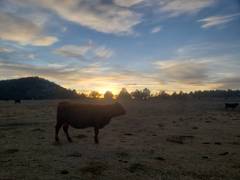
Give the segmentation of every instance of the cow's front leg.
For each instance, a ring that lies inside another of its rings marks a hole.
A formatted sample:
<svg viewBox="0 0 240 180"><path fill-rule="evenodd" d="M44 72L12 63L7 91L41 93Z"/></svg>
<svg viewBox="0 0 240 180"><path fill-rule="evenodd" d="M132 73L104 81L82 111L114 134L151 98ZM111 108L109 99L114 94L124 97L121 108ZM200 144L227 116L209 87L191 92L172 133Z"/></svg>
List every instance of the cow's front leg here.
<svg viewBox="0 0 240 180"><path fill-rule="evenodd" d="M97 145L99 142L98 138L99 130L96 126L94 129L95 136L94 134L94 138L95 142Z"/></svg>
<svg viewBox="0 0 240 180"><path fill-rule="evenodd" d="M63 125L63 129L69 142L72 142L72 140L70 136L69 137L68 129L69 125L70 124L66 123Z"/></svg>
<svg viewBox="0 0 240 180"><path fill-rule="evenodd" d="M58 134L59 132L60 127L61 129L62 123L57 122L56 126L55 127L55 141L58 142L59 142Z"/></svg>

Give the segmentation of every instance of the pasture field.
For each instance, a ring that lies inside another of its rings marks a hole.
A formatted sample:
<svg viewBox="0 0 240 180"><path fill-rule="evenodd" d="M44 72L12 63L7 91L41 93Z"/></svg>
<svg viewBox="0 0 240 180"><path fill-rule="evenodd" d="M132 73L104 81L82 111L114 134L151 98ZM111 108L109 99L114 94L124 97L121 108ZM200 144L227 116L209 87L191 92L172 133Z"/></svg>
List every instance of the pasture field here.
<svg viewBox="0 0 240 180"><path fill-rule="evenodd" d="M62 180L88 179L111 180L131 180L135 179L142 180L167 180L174 179L219 180L223 179L230 180L240 180L240 106L233 111L224 109L224 100L165 100L122 103L126 109L127 115L112 119L111 123L101 130L99 136L100 144L94 144L92 128L79 130L70 127L69 131L74 143L68 143L62 128L59 135L61 144L54 143L54 128L56 120L56 108L59 101L53 100L51 101L24 101L20 104L15 104L10 101L0 101L0 180L51 180L55 179Z"/></svg>

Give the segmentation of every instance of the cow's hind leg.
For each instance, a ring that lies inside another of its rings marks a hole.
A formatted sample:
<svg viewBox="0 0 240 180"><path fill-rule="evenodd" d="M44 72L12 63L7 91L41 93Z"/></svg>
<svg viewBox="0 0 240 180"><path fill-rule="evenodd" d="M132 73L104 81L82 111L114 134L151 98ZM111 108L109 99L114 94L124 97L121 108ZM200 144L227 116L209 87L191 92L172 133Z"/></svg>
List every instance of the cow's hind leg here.
<svg viewBox="0 0 240 180"><path fill-rule="evenodd" d="M69 142L72 142L72 140L70 136L69 137L68 129L69 125L70 124L66 123L63 125L63 129Z"/></svg>
<svg viewBox="0 0 240 180"><path fill-rule="evenodd" d="M97 145L99 142L98 138L99 130L96 126L94 129L95 136L94 134L94 138L95 142Z"/></svg>
<svg viewBox="0 0 240 180"><path fill-rule="evenodd" d="M60 129L62 125L61 123L57 122L56 126L55 127L55 141L58 142L59 142L58 134Z"/></svg>

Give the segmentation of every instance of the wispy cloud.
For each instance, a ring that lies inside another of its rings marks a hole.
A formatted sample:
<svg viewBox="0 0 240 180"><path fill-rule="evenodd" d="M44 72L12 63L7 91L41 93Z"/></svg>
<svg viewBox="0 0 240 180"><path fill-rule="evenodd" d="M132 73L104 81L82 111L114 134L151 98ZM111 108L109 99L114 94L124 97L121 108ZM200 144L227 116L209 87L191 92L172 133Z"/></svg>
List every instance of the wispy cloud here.
<svg viewBox="0 0 240 180"><path fill-rule="evenodd" d="M89 57L94 59L96 58L105 59L109 58L114 54L113 50L102 45L102 46L97 45L90 41L89 42L81 45L65 45L55 50L56 53L67 57L77 58L81 60L89 59L87 58Z"/></svg>
<svg viewBox="0 0 240 180"><path fill-rule="evenodd" d="M44 12L45 15L48 10L51 14L55 14L63 19L67 20L96 31L104 33L121 34L137 34L134 30L135 26L143 22L144 16L146 15L144 9L141 9L141 7L148 8L153 12L159 11L166 14L171 17L185 14L189 14L196 13L203 9L212 5L217 1L215 0L200 0L196 1L190 0L96 0L92 1L86 0L74 0L69 1L63 0L44 0L40 1L30 0L3 0L3 4L7 4L12 3L16 9L29 10L31 9L31 12L35 10ZM32 14L33 16L25 15L25 17L34 17L36 24L43 24L46 20L45 16L38 15ZM140 8L135 8L133 7L140 5ZM24 12L20 10L21 13ZM38 43L43 43L42 41Z"/></svg>
<svg viewBox="0 0 240 180"><path fill-rule="evenodd" d="M153 63L154 68L156 68L159 79L169 85L169 88L172 84L179 89L185 90L191 87L192 90L196 89L235 89L240 88L238 70L239 72L240 65L237 55L226 55L224 56L220 55L210 56L206 56L195 58L191 58L189 54L189 56L182 56L184 57L179 56L169 60L158 60Z"/></svg>
<svg viewBox="0 0 240 180"><path fill-rule="evenodd" d="M153 64L158 66L156 67L159 69L160 73L166 81L171 81L180 83L191 84L200 84L204 82L209 79L208 72L209 70L206 62L192 59L188 60L180 60L182 61L177 60L163 61L158 61Z"/></svg>
<svg viewBox="0 0 240 180"><path fill-rule="evenodd" d="M141 3L145 1L143 0L114 0L115 4L116 4L123 7L130 7Z"/></svg>
<svg viewBox="0 0 240 180"><path fill-rule="evenodd" d="M57 49L56 48L56 53L57 53L64 56L69 57L80 57L80 58L82 57L92 48L91 45L87 44L88 45L78 45L80 46L74 45L65 45Z"/></svg>
<svg viewBox="0 0 240 180"><path fill-rule="evenodd" d="M101 46L97 48L96 49L94 52L96 56L96 57L105 59L108 58L113 57L111 56L115 53L110 49L105 47L105 46Z"/></svg>
<svg viewBox="0 0 240 180"><path fill-rule="evenodd" d="M0 47L0 53L9 53L15 51L13 49L5 47Z"/></svg>
<svg viewBox="0 0 240 180"><path fill-rule="evenodd" d="M192 57L204 57L214 55L216 54L221 55L219 54L225 55L227 50L228 54L230 54L230 53L234 54L239 51L240 46L240 42L239 41L232 43L234 42L229 43L223 42L214 43L216 42L207 41L207 42L196 43L192 43L184 45L180 47L176 50L176 53L178 57L185 57L183 58Z"/></svg>
<svg viewBox="0 0 240 180"><path fill-rule="evenodd" d="M238 89L240 88L239 83L240 85L240 77L236 76L231 76L233 77L228 77L218 80L217 83L219 84L218 88L221 89Z"/></svg>
<svg viewBox="0 0 240 180"><path fill-rule="evenodd" d="M73 67L68 65L56 64L50 64L46 66L34 65L19 63L12 63L5 61L0 61L0 77L16 78L20 77L29 76L40 76L56 82L68 88L73 88L79 90L97 90L103 93L107 90L115 91L113 93L118 93L120 89L128 84L132 84L134 82L140 82L143 84L151 84L152 78L142 73L136 71L132 71L128 69L127 71L123 70L116 69L112 67L106 67L100 64L95 63L84 67Z"/></svg>
<svg viewBox="0 0 240 180"><path fill-rule="evenodd" d="M152 34L160 32L162 29L162 27L161 26L157 26L153 28L152 28L151 32Z"/></svg>
<svg viewBox="0 0 240 180"><path fill-rule="evenodd" d="M10 41L16 42L22 45L46 46L52 45L54 43L58 40L57 37L51 36L47 36L43 34L43 27L39 26L28 20L21 17L19 17L13 14L8 13L0 12L0 39Z"/></svg>
<svg viewBox="0 0 240 180"><path fill-rule="evenodd" d="M72 70L72 68L70 72L66 66L62 67L55 67L41 66L37 66L28 64L20 63L13 63L5 61L0 61L0 73L1 77L5 77L12 78L26 76L33 76L37 75L45 77L49 77L52 79L57 77L61 79L62 78L64 78L70 74L72 74L77 71L76 70Z"/></svg>
<svg viewBox="0 0 240 180"><path fill-rule="evenodd" d="M217 1L214 0L157 0L152 2L158 3L162 12L165 12L169 14L169 16L178 16L184 14L189 14L196 13L203 9L212 5Z"/></svg>
<svg viewBox="0 0 240 180"><path fill-rule="evenodd" d="M24 0L19 1L17 0L12 0L19 4L29 6L38 7L42 8L47 9L57 14L64 19L69 21L74 22L82 26L95 30L99 32L107 33L120 34L126 34L133 33L133 27L141 22L141 15L129 9L128 6L138 3L133 1L129 2L128 1L121 3L121 6L113 1L107 1L97 0L93 1L83 0L65 1L51 0L44 0L40 1Z"/></svg>
<svg viewBox="0 0 240 180"><path fill-rule="evenodd" d="M237 13L228 15L216 16L212 16L202 19L201 19L197 21L202 23L202 28L209 28L218 26L226 24L236 19L240 14L240 13Z"/></svg>

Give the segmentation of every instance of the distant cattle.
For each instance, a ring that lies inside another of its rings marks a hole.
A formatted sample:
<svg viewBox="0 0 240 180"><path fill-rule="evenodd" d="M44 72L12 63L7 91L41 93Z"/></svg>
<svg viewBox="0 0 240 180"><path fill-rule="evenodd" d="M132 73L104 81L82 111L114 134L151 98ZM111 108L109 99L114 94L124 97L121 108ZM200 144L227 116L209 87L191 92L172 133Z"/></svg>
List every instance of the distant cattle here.
<svg viewBox="0 0 240 180"><path fill-rule="evenodd" d="M96 144L99 142L98 137L99 129L103 128L106 125L110 123L111 118L126 114L125 110L121 104L117 103L106 105L81 104L75 103L65 102L61 102L58 104L57 113L57 122L55 128L55 139L57 143L59 141L58 134L59 130L63 125L63 129L69 142L72 142L72 140L68 133L68 129L69 125L74 128L81 129L91 127L93 127L95 135L94 138Z"/></svg>
<svg viewBox="0 0 240 180"><path fill-rule="evenodd" d="M16 99L14 100L15 104L21 104L21 100L20 99Z"/></svg>
<svg viewBox="0 0 240 180"><path fill-rule="evenodd" d="M225 103L225 109L231 108L233 110L240 104L238 103Z"/></svg>

